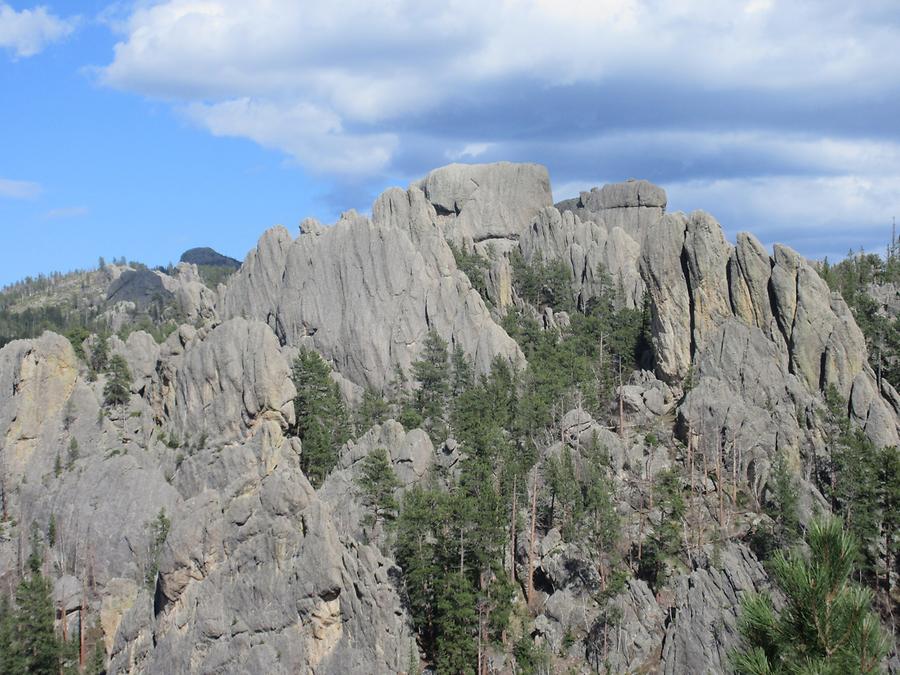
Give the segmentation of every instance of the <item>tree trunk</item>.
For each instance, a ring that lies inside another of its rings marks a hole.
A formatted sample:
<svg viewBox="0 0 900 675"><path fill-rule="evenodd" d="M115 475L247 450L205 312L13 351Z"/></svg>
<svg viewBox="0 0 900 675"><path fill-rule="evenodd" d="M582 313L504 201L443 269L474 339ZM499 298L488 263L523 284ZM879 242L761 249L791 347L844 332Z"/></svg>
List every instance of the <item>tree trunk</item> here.
<svg viewBox="0 0 900 675"><path fill-rule="evenodd" d="M510 581L515 584L516 552L516 526L517 504L517 474L513 475L513 485L512 502L510 524Z"/></svg>
<svg viewBox="0 0 900 675"><path fill-rule="evenodd" d="M85 611L86 601L83 593L82 601L79 610L79 667L83 668L85 661Z"/></svg>
<svg viewBox="0 0 900 675"><path fill-rule="evenodd" d="M724 526L724 495L722 481L722 473L721 469L722 461L722 447L721 436L717 441L716 462L715 466L718 500L718 518L720 528Z"/></svg>
<svg viewBox="0 0 900 675"><path fill-rule="evenodd" d="M732 502L733 508L736 508L737 502L737 487L738 465L738 452L736 439L733 435L732 444Z"/></svg>
<svg viewBox="0 0 900 675"><path fill-rule="evenodd" d="M529 607L531 609L533 599L534 551L536 532L536 509L538 485L538 478L537 467L535 467L535 471L533 483L531 510L530 537L528 552L528 560L527 581L526 600Z"/></svg>
<svg viewBox="0 0 900 675"><path fill-rule="evenodd" d="M621 357L619 357L618 362L619 401L619 427L618 431L620 438L624 437L624 397L622 375L622 366Z"/></svg>

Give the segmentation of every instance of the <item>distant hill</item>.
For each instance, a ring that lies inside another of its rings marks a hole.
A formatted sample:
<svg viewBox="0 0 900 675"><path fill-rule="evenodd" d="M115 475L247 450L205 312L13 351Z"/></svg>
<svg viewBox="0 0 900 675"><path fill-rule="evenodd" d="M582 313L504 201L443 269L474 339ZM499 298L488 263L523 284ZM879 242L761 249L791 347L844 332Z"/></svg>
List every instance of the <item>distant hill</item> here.
<svg viewBox="0 0 900 675"><path fill-rule="evenodd" d="M241 262L233 258L221 254L209 247L197 247L184 252L180 258L180 262L190 263L200 266L225 267L236 270L241 267Z"/></svg>

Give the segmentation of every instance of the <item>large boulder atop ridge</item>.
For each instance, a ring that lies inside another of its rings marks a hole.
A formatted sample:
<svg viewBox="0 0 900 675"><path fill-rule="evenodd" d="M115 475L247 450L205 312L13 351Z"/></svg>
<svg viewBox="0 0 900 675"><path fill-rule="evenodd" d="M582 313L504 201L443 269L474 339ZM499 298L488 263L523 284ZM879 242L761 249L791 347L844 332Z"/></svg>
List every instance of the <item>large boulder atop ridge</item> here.
<svg viewBox="0 0 900 675"><path fill-rule="evenodd" d="M535 164L517 164L501 162L493 164L452 164L432 171L424 179L412 185L422 190L427 200L435 209L438 224L447 239L463 245L503 239L516 240L540 209L552 205L552 196L548 172L545 167Z"/></svg>

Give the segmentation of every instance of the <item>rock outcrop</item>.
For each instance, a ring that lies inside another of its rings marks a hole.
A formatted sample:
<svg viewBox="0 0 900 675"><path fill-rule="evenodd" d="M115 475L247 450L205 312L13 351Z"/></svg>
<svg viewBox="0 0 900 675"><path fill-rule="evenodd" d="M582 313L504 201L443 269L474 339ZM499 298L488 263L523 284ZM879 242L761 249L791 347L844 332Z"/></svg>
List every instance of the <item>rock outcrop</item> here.
<svg viewBox="0 0 900 675"><path fill-rule="evenodd" d="M184 461L173 482L182 500L172 516L172 526L160 563L156 600L143 596L124 614L112 652L112 667L115 672L254 672L281 673L400 672L416 646L392 578L397 572L375 548L338 537L329 513L299 469L299 443L282 437L278 424L268 420L250 442L201 452Z"/></svg>
<svg viewBox="0 0 900 675"><path fill-rule="evenodd" d="M418 187L406 191L390 190L375 203L371 220L350 211L335 225L317 234L304 234L293 240L283 227L268 231L228 285L221 304L223 317L245 316L269 323L283 344L313 346L331 362L337 371L355 383L382 391L394 377L397 366L408 372L418 355L428 330L434 329L453 346L460 346L483 372L497 355L519 365L525 361L516 343L494 322L481 297L457 268L452 254L436 223L436 212Z"/></svg>
<svg viewBox="0 0 900 675"><path fill-rule="evenodd" d="M644 294L644 285L638 270L640 245L619 227L608 228L602 221L582 220L572 211L559 211L552 206L542 209L520 238L519 247L526 262L530 264L536 260L562 260L569 271L577 306L585 308L590 300L599 295L605 283L607 293L621 291L625 307L639 306Z"/></svg>
<svg viewBox="0 0 900 675"><path fill-rule="evenodd" d="M582 192L579 197L558 203L557 208L561 211L572 211L583 220L589 219L603 222L611 229L619 227L635 241L641 242L648 228L657 222L665 212L667 197L663 189L644 180L631 180L621 183L609 184L599 188L595 187L588 192Z"/></svg>
<svg viewBox="0 0 900 675"><path fill-rule="evenodd" d="M542 208L553 205L549 178L546 168L535 164L500 163L484 165L452 164L435 170L412 186L421 190L435 211L438 226L446 238L462 246L471 247L477 244L485 246L492 242L508 250L510 240L514 242Z"/></svg>
<svg viewBox="0 0 900 675"><path fill-rule="evenodd" d="M786 247L776 245L773 257L766 261L757 240L742 234L736 249L725 242L720 226L707 213L695 212L688 216L679 213L667 215L650 230L642 253L641 270L649 289L654 322L654 346L658 357L657 370L670 382L687 376L694 355L703 349L707 337L717 325L733 315L775 337L770 316L774 318L788 355L791 371L799 374L809 386L818 389L834 384L847 396L853 377L861 370L865 355L864 342L844 303L832 295L825 284L801 257Z"/></svg>
<svg viewBox="0 0 900 675"><path fill-rule="evenodd" d="M49 332L35 340L20 340L10 343L0 351L0 456L4 477L4 491L7 491L27 474L33 479L41 477L36 468L48 465L56 450L56 428L62 425L66 405L75 389L78 372L78 361L71 345L65 338Z"/></svg>
<svg viewBox="0 0 900 675"><path fill-rule="evenodd" d="M667 675L676 675L681 673L726 672L729 666L729 652L738 646L738 614L741 597L748 592L760 591L768 588L767 576L762 566L747 548L739 544L731 544L716 554L710 546L704 553L708 560L707 565L678 578L673 585L671 602L668 611L672 619L667 625L661 656L663 666L661 671Z"/></svg>
<svg viewBox="0 0 900 675"><path fill-rule="evenodd" d="M761 445L770 449L792 447L795 455L803 444L799 426L807 426L795 409L806 410L811 419L814 407L809 394L834 389L847 401L856 391L856 403L850 406L872 440L880 445L896 443L900 421L894 410L892 390L878 392L874 375L868 366L865 340L844 300L830 290L811 265L790 248L776 244L772 257L767 256L758 241L748 234L739 234L736 247L727 243L716 220L699 211L686 216L680 213L668 214L648 229L641 257L641 271L650 295L657 376L669 383L700 382L700 388L691 392L682 408L696 427L699 423L696 400L706 400L710 415L721 419L725 411L746 421L748 415L757 422L725 424L720 431L758 429L759 435L749 434L745 443ZM771 426L772 411L784 418ZM736 319L750 331L730 323ZM732 401L733 407L723 406L723 400Z"/></svg>
<svg viewBox="0 0 900 675"><path fill-rule="evenodd" d="M307 218L297 238L280 226L266 232L239 270L214 292L202 283L196 266L186 261L169 273L115 266L91 275L90 309L99 326L141 330L107 338L110 353L124 358L132 376L130 396L114 405L103 395L109 374L91 370L67 339L51 333L0 348L0 586L13 585L21 573L30 529L46 534L46 565L61 623L70 632L97 627L112 672L399 673L421 657L399 567L391 557L390 532L364 495L359 480L366 457L383 448L397 479L395 499L417 485L450 487L481 454L534 451L539 471L511 478L517 498L492 504L477 527L512 531L486 569L513 582L499 585L513 606L508 639L543 646L560 672L723 672L735 643L742 595L768 588L768 575L747 544L772 524L765 510L776 455L796 474L801 522L828 508L810 471L831 433L822 395L832 389L845 401L847 415L878 447L900 444L900 394L868 367L865 341L846 304L798 253L777 245L771 255L748 233L729 244L716 220L704 212L665 214L666 192L642 180L614 184L552 206L547 171L540 166L504 164L444 166L407 188L383 192L368 218L349 211L331 228ZM296 436L292 361L300 347L314 348L332 363L341 397L353 407L370 387L382 393L419 358L429 329L465 351L482 374L497 357L526 368L524 353L497 322L514 305L539 321L532 330L572 331L580 318L552 306L530 307L514 292L513 251L527 263L563 261L579 309L604 290L604 269L628 308L650 299L655 372L636 370L615 384L598 375L598 397L581 392L553 401L553 424L529 434L510 428L492 437L489 449L448 438L436 445L425 432L388 419L336 449L336 465L316 490L302 472L304 446ZM486 659L497 672L512 672L511 651L491 644ZM485 256L482 297L458 266L451 242L469 274ZM100 339L96 335L75 346L91 354ZM529 609L524 608L527 578L533 579ZM499 471L488 479L510 487ZM202 251L189 260L218 260ZM73 293L75 278L59 285Z"/></svg>
<svg viewBox="0 0 900 675"><path fill-rule="evenodd" d="M212 441L224 442L237 440L253 433L254 428L265 420L273 420L283 429L294 422L293 398L296 394L288 361L281 353L279 344L269 327L262 323L236 318L217 326L204 338L188 345L174 376L175 404L171 414L172 423L182 438L208 437Z"/></svg>

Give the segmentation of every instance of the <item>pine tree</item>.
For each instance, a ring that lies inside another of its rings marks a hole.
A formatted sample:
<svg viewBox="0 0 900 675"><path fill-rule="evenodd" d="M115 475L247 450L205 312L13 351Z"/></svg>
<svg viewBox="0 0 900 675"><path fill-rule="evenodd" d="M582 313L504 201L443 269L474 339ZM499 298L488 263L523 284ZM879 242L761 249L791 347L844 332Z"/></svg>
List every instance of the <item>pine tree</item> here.
<svg viewBox="0 0 900 675"><path fill-rule="evenodd" d="M425 338L421 358L413 364L413 373L419 385L416 395L416 408L424 419L427 431L435 443L443 440L442 435L446 432L445 413L447 398L450 392L450 368L446 343L435 330L430 330Z"/></svg>
<svg viewBox="0 0 900 675"><path fill-rule="evenodd" d="M32 550L27 562L28 574L20 583L16 595L16 610L14 619L12 657L20 671L38 675L58 675L60 667L61 646L55 634L54 627L55 610L53 606L51 582L41 574L41 548L39 536L35 528L32 534Z"/></svg>
<svg viewBox="0 0 900 675"><path fill-rule="evenodd" d="M614 486L605 469L595 455L589 462L586 479L583 486L583 529L586 539L591 546L597 560L602 592L607 592L612 569L618 558L617 548L621 534L621 523L616 507Z"/></svg>
<svg viewBox="0 0 900 675"><path fill-rule="evenodd" d="M388 419L390 412L390 407L383 397L370 388L367 388L364 393L362 402L357 413L357 433L363 434L376 424L381 424Z"/></svg>
<svg viewBox="0 0 900 675"><path fill-rule="evenodd" d="M454 349L451 357L452 377L451 394L454 399L460 396L474 385L474 375L472 366L467 356L461 346L457 345Z"/></svg>
<svg viewBox="0 0 900 675"><path fill-rule="evenodd" d="M4 593L0 593L0 675L17 675L24 671L20 661L20 656L16 649L15 634L15 612L9 597Z"/></svg>
<svg viewBox="0 0 900 675"><path fill-rule="evenodd" d="M401 485L395 474L386 450L382 448L377 448L363 459L361 463L360 475L357 480L357 484L361 488L365 502L372 512L369 522L373 527L380 521L387 520L393 520L397 514L397 502L394 496L394 491Z"/></svg>
<svg viewBox="0 0 900 675"><path fill-rule="evenodd" d="M109 359L107 371L108 375L108 379L104 388L104 404L107 406L118 406L126 404L129 400L132 380L131 375L126 360L120 355L116 354Z"/></svg>
<svg viewBox="0 0 900 675"><path fill-rule="evenodd" d="M876 572L882 580L886 600L885 604L890 606L894 590L892 584L895 577L893 573L900 555L900 537L896 536L900 528L900 448L891 446L883 448L877 455L877 479L876 496L881 518L881 536L883 540L877 549L884 551L884 559Z"/></svg>
<svg viewBox="0 0 900 675"><path fill-rule="evenodd" d="M73 437L70 441L68 451L66 468L70 470L79 457L79 445L77 439Z"/></svg>
<svg viewBox="0 0 900 675"><path fill-rule="evenodd" d="M775 521L775 544L779 547L790 546L796 542L800 529L798 509L799 489L797 482L788 465L783 450L778 454L774 467L773 495L775 504L771 515Z"/></svg>
<svg viewBox="0 0 900 675"><path fill-rule="evenodd" d="M92 379L95 379L97 374L105 370L107 366L109 357L109 350L107 337L101 334L96 336L93 344L91 348L90 359L89 365L91 370Z"/></svg>
<svg viewBox="0 0 900 675"><path fill-rule="evenodd" d="M164 545L171 527L171 521L165 514L165 510L161 509L154 520L147 523L148 536L147 560L145 570L145 582L148 588L152 590L155 587L159 570L159 564L162 551Z"/></svg>
<svg viewBox="0 0 900 675"><path fill-rule="evenodd" d="M741 675L755 675L802 672L840 675L844 673L876 673L889 646L878 619L870 610L872 597L870 591L852 583L850 579L858 553L858 545L853 535L845 531L837 518L812 522L808 535L809 557L804 556L798 549L787 555L780 551L775 554L772 566L772 575L785 596L785 607L777 612L770 596L764 593L751 595L744 599L740 628L745 648L732 654L733 667Z"/></svg>
<svg viewBox="0 0 900 675"><path fill-rule="evenodd" d="M96 642L96 643L85 665L84 671L85 675L104 675L107 671L106 667L107 657L102 638Z"/></svg>
<svg viewBox="0 0 900 675"><path fill-rule="evenodd" d="M475 608L475 599L471 584L462 572L448 574L438 592L437 609L441 630L437 637L436 652L436 664L438 673L450 675L474 673L477 660L477 650L475 630L477 625L477 614Z"/></svg>
<svg viewBox="0 0 900 675"><path fill-rule="evenodd" d="M417 484L408 490L404 496L396 528L395 557L403 572L405 594L410 608L414 626L427 656L433 658L435 648L436 618L436 593L441 580L441 568L437 535L443 523L447 523L445 507L446 499L444 493L435 488L427 489Z"/></svg>
<svg viewBox="0 0 900 675"><path fill-rule="evenodd" d="M336 464L339 450L350 437L348 417L337 384L330 378L330 368L317 352L302 347L293 365L292 377L297 391L294 401L296 420L295 430L302 442L301 467L313 485L319 487Z"/></svg>

